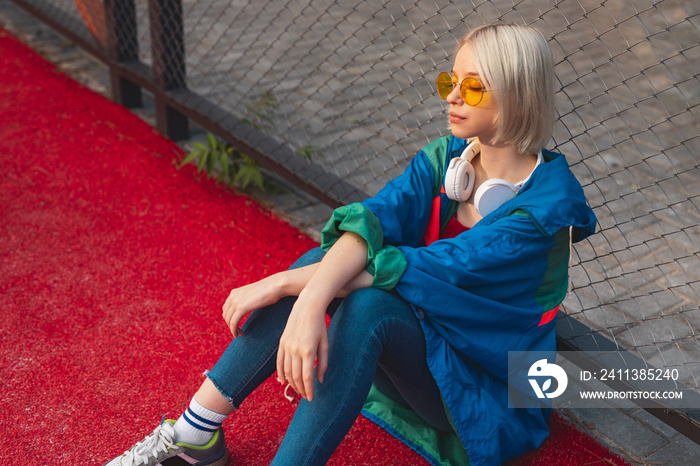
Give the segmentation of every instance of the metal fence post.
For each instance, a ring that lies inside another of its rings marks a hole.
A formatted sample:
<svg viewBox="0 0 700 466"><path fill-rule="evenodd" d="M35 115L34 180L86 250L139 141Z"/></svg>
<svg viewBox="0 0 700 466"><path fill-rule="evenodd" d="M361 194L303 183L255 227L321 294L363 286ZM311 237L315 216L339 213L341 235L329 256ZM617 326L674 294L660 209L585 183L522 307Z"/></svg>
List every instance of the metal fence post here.
<svg viewBox="0 0 700 466"><path fill-rule="evenodd" d="M105 15L107 30L107 54L117 62L129 62L138 60L138 45L135 4L134 0L104 0ZM142 95L140 87L120 74L114 67L110 67L110 76L113 96L113 100L129 108L142 107Z"/></svg>
<svg viewBox="0 0 700 466"><path fill-rule="evenodd" d="M186 87L185 55L182 0L149 0L149 12L153 67L153 77L155 84L165 91L175 91ZM174 140L187 139L189 135L188 118L168 105L157 95L155 99L156 119L156 126L161 133Z"/></svg>

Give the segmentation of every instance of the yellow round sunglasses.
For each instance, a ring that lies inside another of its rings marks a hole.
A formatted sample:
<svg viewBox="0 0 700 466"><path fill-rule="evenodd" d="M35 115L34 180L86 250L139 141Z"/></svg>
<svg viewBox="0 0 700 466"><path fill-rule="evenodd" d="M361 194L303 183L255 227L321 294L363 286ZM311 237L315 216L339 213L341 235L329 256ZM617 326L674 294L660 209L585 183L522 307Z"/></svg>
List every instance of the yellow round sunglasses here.
<svg viewBox="0 0 700 466"><path fill-rule="evenodd" d="M453 90L455 86L459 86L461 96L464 102L471 106L477 106L483 99L484 93L489 91L485 89L481 81L476 78L470 77L465 78L460 84L456 78L446 72L443 72L438 75L437 82L437 90L439 95L442 99L446 99Z"/></svg>

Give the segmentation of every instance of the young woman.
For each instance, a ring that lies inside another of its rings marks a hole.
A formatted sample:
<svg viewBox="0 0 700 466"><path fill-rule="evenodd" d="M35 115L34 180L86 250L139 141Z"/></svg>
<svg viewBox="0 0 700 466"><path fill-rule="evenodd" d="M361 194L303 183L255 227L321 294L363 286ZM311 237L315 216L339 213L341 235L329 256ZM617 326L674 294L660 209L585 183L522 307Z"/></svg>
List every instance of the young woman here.
<svg viewBox="0 0 700 466"><path fill-rule="evenodd" d="M232 291L223 307L223 316L234 338L193 398L187 411L176 421L165 421L147 438L107 465L226 465L228 458L220 424L259 385L274 373L303 397L272 464L294 465L325 464L361 411L435 464L497 464L537 447L547 437L550 408L508 408L508 351L555 351L554 318L568 287L569 244L594 233L596 220L563 155L541 150L550 137L554 116L553 66L545 38L529 27L499 23L474 30L460 41L452 71L438 76L438 92L448 103L452 134L427 145L412 161L407 170L371 199L337 209L323 232L322 247L306 254L291 269ZM333 317L326 330L325 315ZM241 329L238 324L252 312Z"/></svg>

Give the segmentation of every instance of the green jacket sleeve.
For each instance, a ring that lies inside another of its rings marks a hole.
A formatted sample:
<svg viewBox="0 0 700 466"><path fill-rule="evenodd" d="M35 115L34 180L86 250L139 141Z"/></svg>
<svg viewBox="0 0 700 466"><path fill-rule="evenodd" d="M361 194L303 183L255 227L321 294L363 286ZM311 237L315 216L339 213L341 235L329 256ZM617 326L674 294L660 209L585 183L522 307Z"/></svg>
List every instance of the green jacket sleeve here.
<svg viewBox="0 0 700 466"><path fill-rule="evenodd" d="M402 253L395 246L384 246L384 239L380 222L374 213L362 204L354 203L339 208L334 211L330 219L322 231L322 239L321 248L327 252L344 232L348 231L360 235L368 244L368 255L365 269L374 277L372 287L391 291L406 269L406 261Z"/></svg>

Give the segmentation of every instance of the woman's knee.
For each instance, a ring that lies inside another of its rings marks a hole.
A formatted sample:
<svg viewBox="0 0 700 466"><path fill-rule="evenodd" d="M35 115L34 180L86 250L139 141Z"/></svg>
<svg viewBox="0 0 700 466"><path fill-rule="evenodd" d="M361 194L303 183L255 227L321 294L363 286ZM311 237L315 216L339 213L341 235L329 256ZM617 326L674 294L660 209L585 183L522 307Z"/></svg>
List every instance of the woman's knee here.
<svg viewBox="0 0 700 466"><path fill-rule="evenodd" d="M409 305L399 297L389 292L374 288L367 288L354 291L344 298L332 318L331 325L339 326L345 330L364 333L371 332L378 328L383 321L410 321L415 318Z"/></svg>

